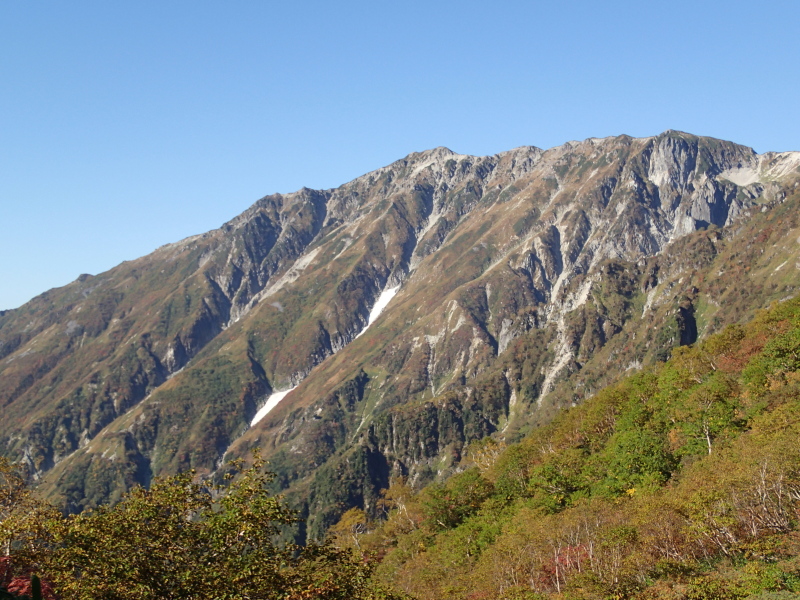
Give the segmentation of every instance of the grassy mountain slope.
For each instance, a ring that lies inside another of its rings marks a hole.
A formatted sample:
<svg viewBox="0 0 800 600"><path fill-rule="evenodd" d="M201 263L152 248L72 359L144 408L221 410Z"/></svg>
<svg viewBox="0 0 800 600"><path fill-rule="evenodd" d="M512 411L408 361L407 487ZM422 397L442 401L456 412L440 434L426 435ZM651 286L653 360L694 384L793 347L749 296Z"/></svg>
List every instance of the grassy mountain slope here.
<svg viewBox="0 0 800 600"><path fill-rule="evenodd" d="M395 480L382 499L384 519L376 525L355 509L333 528L340 546L376 551L383 558L378 571L386 582L418 598L661 598L688 599L789 598L800 592L800 535L798 531L800 498L800 302L796 297L759 314L746 326L732 326L694 346L677 349L669 361L624 378L577 407L564 411L516 445L489 440L471 445L461 464L462 472L415 495L403 480Z"/></svg>
<svg viewBox="0 0 800 600"><path fill-rule="evenodd" d="M663 359L675 348L797 290L797 154L759 154L739 145L670 131L655 138L588 140L551 149L522 148L492 157L469 157L438 149L414 155L332 190L269 196L220 229L167 247L93 278L83 278L0 317L0 402L8 418L2 441L5 454L28 461L52 495L74 510L116 498L133 483L189 468L211 475L227 457L245 454L254 444L263 447L279 477L276 481L310 514L308 534L318 537L350 505L377 511L378 490L400 473L418 484L446 474L470 441L489 435L511 440L601 388L617 371ZM271 391L300 385L255 428L247 425ZM381 290L403 285L379 320L357 339Z"/></svg>

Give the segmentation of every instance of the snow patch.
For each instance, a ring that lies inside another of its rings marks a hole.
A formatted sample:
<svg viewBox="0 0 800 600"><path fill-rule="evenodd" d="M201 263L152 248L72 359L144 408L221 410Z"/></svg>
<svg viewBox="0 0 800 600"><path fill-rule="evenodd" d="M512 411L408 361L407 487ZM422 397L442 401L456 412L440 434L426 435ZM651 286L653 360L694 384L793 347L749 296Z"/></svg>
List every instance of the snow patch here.
<svg viewBox="0 0 800 600"><path fill-rule="evenodd" d="M641 361L637 360L633 360L633 361L629 363L625 370L626 372L630 370L639 370L643 367Z"/></svg>
<svg viewBox="0 0 800 600"><path fill-rule="evenodd" d="M250 423L250 427L252 427L265 417L270 411L278 405L283 398L296 388L296 386L286 390L272 393L268 398L266 402L257 412Z"/></svg>
<svg viewBox="0 0 800 600"><path fill-rule="evenodd" d="M516 390L512 385L512 388L509 400L508 411L508 416L507 421L505 425L501 431L501 433L505 433L513 421L512 416L514 412L514 409L518 402L517 393L516 395Z"/></svg>
<svg viewBox="0 0 800 600"><path fill-rule="evenodd" d="M360 337L377 319L392 299L400 289L400 285L396 286L397 287L385 289L380 295L377 301L371 310L368 318L368 322L366 326L356 337Z"/></svg>
<svg viewBox="0 0 800 600"><path fill-rule="evenodd" d="M367 328L379 317L379 316L399 290L400 286L398 286L384 290L381 294L370 312Z"/></svg>
<svg viewBox="0 0 800 600"><path fill-rule="evenodd" d="M434 398L436 395L436 389L434 379L434 375L436 364L436 351L435 347L444 335L444 330L440 330L438 334L434 336L432 335L424 335L429 346L430 352L428 359L427 374L430 385L431 393ZM463 363L463 352L460 362Z"/></svg>

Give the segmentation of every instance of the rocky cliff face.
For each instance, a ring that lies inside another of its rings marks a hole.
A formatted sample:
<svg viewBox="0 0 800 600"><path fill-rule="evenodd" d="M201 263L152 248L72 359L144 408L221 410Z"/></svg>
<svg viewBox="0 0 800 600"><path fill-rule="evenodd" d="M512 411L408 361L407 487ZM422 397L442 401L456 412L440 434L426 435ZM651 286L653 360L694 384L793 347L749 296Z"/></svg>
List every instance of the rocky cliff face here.
<svg viewBox="0 0 800 600"><path fill-rule="evenodd" d="M490 157L461 156L443 148L412 155L333 190L267 196L221 229L174 244L95 277L87 276L0 316L0 403L7 418L1 441L4 453L29 463L48 491L74 510L114 498L135 482L147 483L152 475L190 468L211 475L228 458L258 444L268 454L283 486L310 512L309 533L317 536L346 505L373 507L379 488L398 472L422 481L444 474L457 462L469 442L487 435L514 438L561 407L582 400L617 372L666 357L670 349L744 316L755 308L797 291L797 205L800 153L760 154L731 143L669 131L657 137L592 139L547 150L525 147ZM299 386L253 428L248 425L272 391ZM369 313L384 289L401 287L377 321L366 330Z"/></svg>

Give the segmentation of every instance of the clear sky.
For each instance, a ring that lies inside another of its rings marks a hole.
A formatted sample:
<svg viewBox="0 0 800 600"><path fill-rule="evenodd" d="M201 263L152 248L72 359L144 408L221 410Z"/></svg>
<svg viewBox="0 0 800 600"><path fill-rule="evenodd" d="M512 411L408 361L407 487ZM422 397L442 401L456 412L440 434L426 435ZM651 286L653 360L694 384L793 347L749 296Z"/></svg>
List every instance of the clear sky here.
<svg viewBox="0 0 800 600"><path fill-rule="evenodd" d="M763 150L800 150L800 46L797 35L800 1L494 1L360 2L178 1L10 1L0 2L0 309L14 308L47 289L68 283L82 273L98 273L170 242L218 227L267 193L333 187L415 151L443 145L461 153L488 155L525 144L548 148L569 140L620 134L647 136L672 128L731 140Z"/></svg>

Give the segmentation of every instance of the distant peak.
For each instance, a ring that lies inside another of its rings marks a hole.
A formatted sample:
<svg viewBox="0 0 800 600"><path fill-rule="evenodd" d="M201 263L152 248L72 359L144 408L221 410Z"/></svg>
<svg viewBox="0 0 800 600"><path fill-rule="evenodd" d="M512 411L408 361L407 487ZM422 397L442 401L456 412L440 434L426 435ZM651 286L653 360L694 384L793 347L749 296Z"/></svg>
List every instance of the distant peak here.
<svg viewBox="0 0 800 600"><path fill-rule="evenodd" d="M443 158L458 156L466 156L457 153L450 149L444 146L439 146L439 147L410 154L407 158L419 160Z"/></svg>
<svg viewBox="0 0 800 600"><path fill-rule="evenodd" d="M497 153L497 156L501 156L517 154L521 154L535 152L540 152L541 148L531 145L526 145L522 146L516 147L509 150Z"/></svg>
<svg viewBox="0 0 800 600"><path fill-rule="evenodd" d="M655 137L658 138L671 137L693 138L697 138L698 136L682 131L678 130L671 129L667 129L662 133Z"/></svg>

